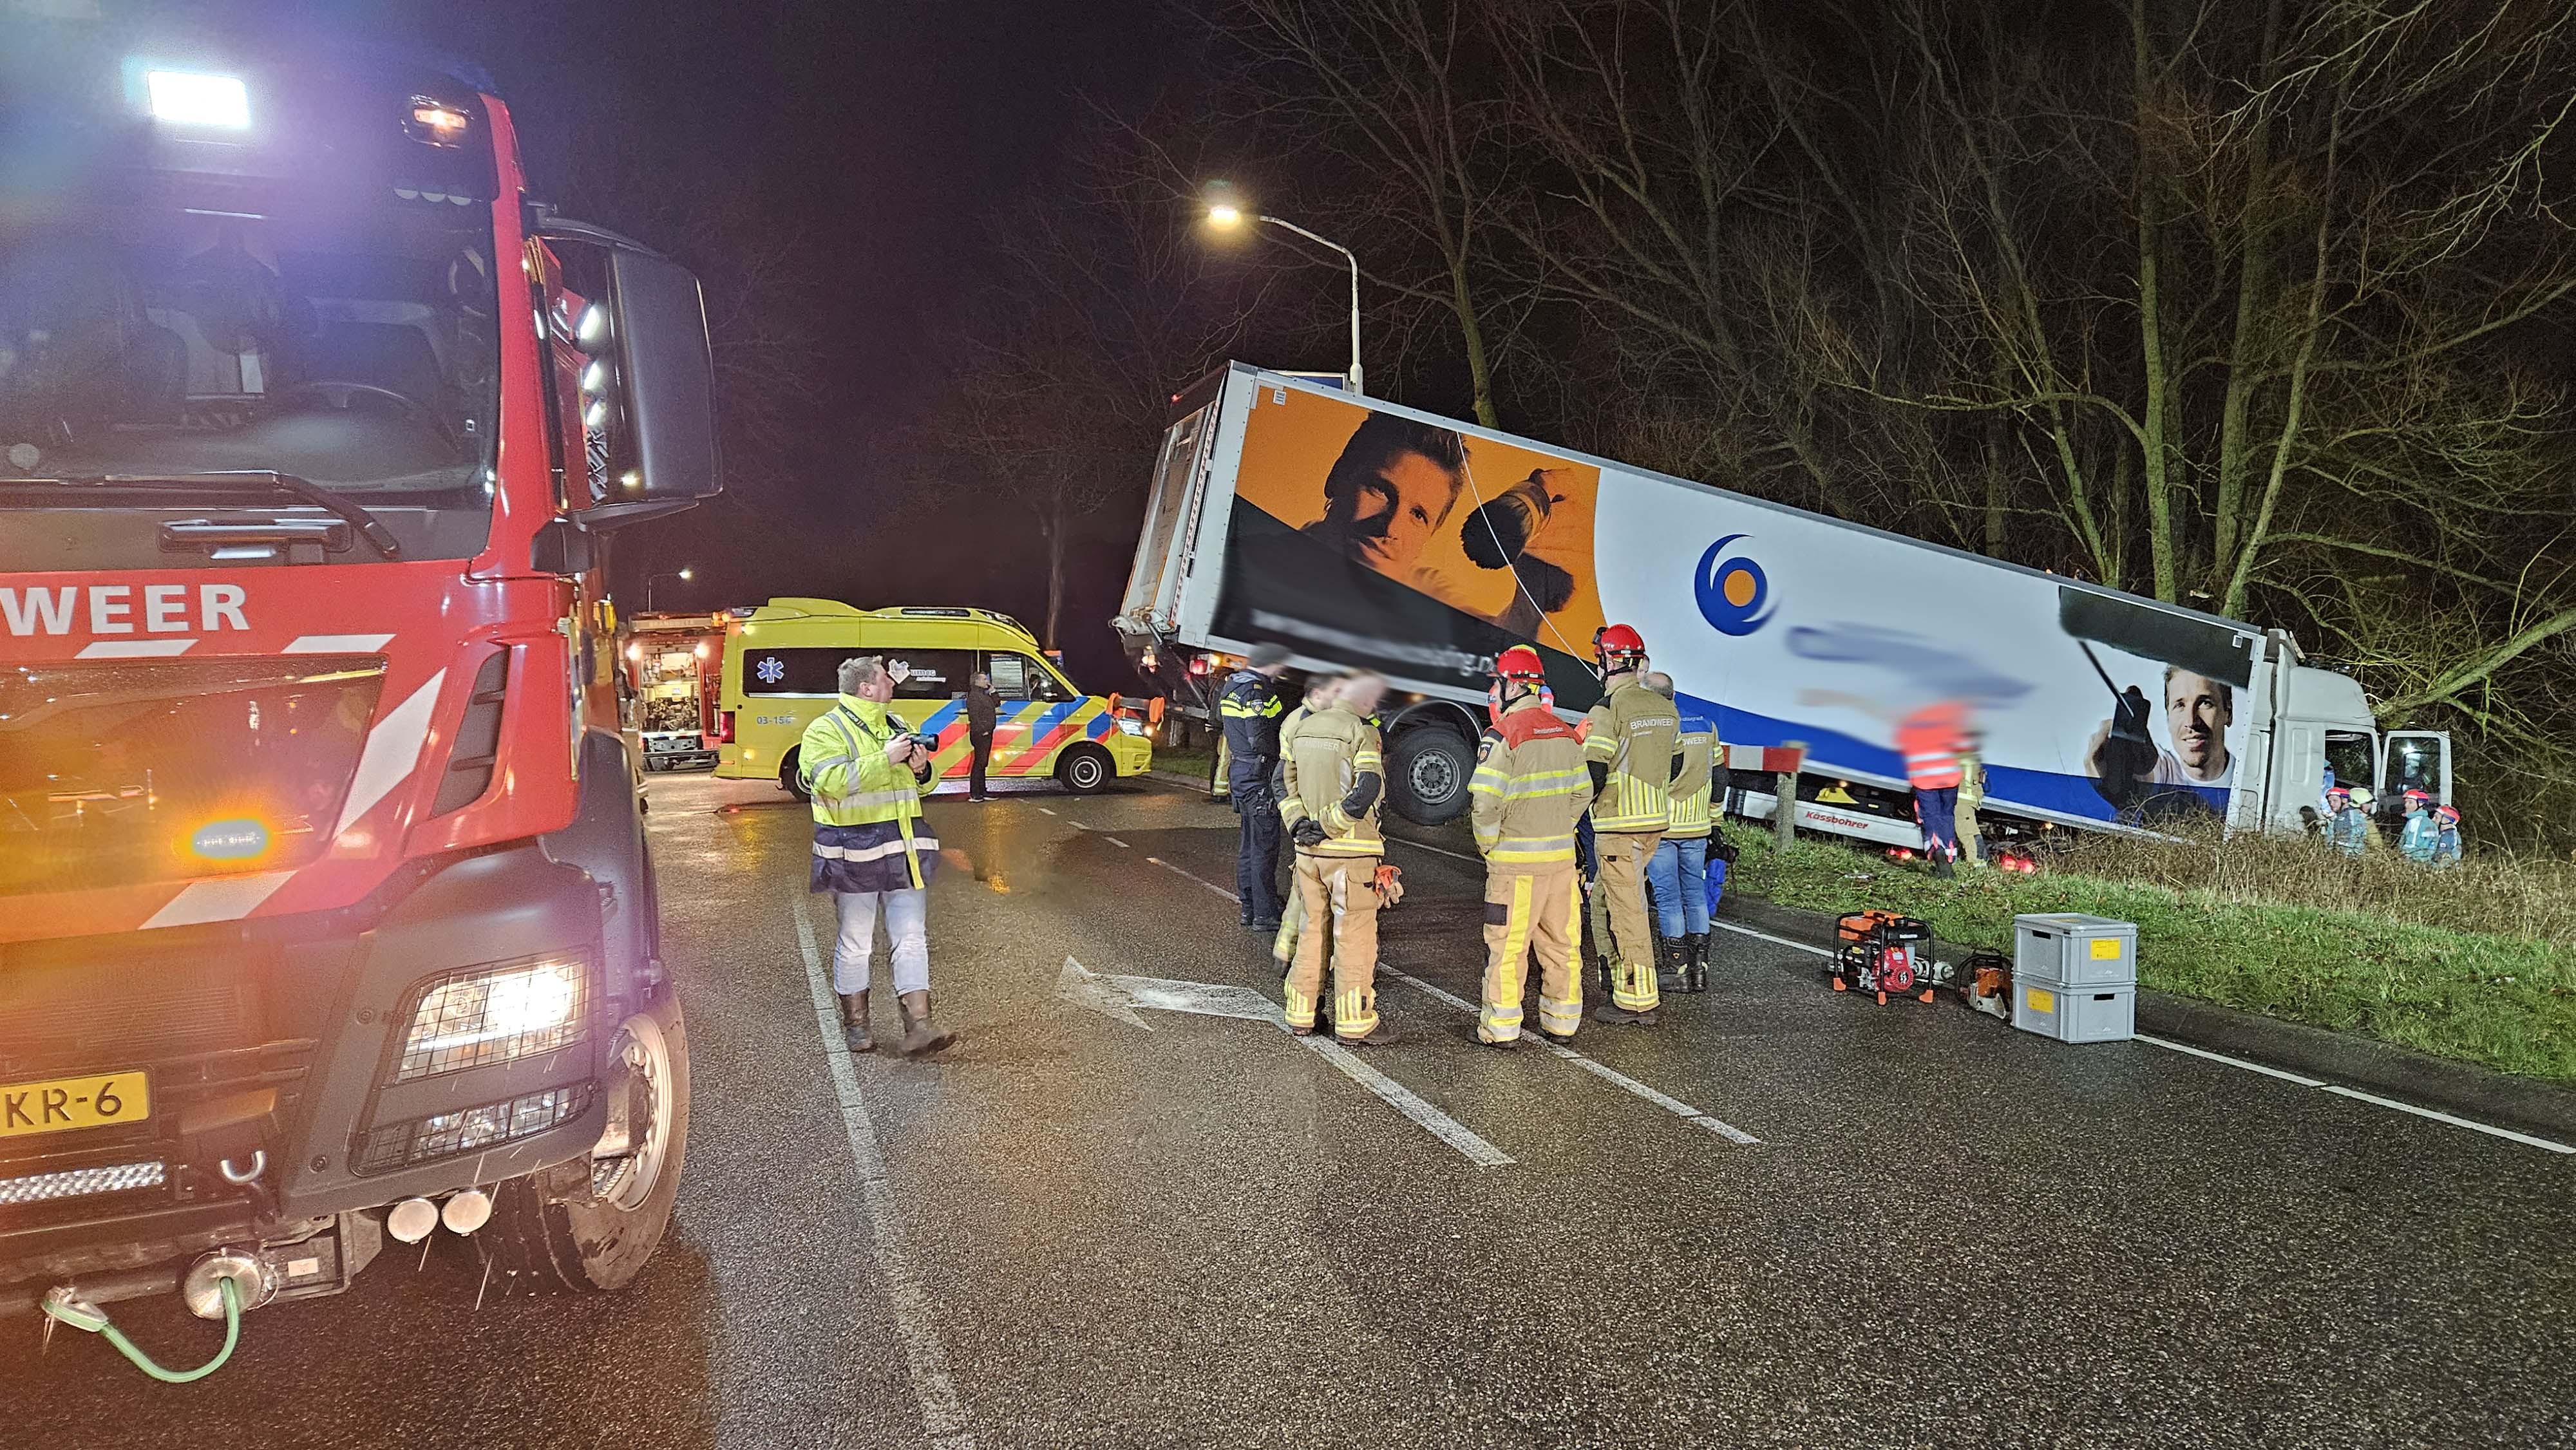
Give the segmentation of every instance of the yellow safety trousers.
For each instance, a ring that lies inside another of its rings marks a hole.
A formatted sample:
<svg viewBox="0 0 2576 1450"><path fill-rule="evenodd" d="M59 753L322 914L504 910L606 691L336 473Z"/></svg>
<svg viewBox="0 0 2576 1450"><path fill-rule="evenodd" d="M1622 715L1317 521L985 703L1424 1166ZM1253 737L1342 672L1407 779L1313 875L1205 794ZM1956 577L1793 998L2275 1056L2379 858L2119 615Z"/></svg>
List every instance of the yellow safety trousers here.
<svg viewBox="0 0 2576 1450"><path fill-rule="evenodd" d="M1535 867L1498 867L1488 870L1484 937L1488 950L1477 1033L1480 1042L1507 1042L1520 1036L1524 1019L1523 994L1531 956L1536 956L1540 971L1538 1014L1540 1029L1555 1037L1569 1037L1579 1028L1582 1013L1579 950L1581 926L1579 873L1572 861Z"/></svg>

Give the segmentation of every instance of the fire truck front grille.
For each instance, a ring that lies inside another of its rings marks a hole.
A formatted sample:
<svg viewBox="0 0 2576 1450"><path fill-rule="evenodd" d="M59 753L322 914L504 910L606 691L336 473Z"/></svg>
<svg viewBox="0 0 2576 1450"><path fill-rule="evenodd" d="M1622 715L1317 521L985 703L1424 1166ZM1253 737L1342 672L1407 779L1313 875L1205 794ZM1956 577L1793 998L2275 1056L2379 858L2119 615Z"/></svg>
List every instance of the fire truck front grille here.
<svg viewBox="0 0 2576 1450"><path fill-rule="evenodd" d="M153 1061L259 1045L267 1037L257 960L245 954L197 951L186 955L137 947L110 959L47 960L32 951L0 958L0 1077L18 1077L54 1068L89 1071L137 1066Z"/></svg>

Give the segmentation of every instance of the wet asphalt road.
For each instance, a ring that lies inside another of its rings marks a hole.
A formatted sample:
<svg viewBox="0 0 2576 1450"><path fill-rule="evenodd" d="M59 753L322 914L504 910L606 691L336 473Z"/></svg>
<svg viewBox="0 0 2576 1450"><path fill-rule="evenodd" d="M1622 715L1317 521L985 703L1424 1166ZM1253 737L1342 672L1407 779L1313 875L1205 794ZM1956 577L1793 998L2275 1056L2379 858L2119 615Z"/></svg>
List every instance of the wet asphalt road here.
<svg viewBox="0 0 2576 1450"><path fill-rule="evenodd" d="M1049 793L930 807L950 859L933 894L934 985L965 1046L936 1062L855 1059L852 1135L817 1019L796 914L829 953L829 913L803 893L806 821L773 787L670 777L651 786L670 949L683 979L695 1067L694 1134L673 1237L630 1294L541 1299L485 1283L469 1242L389 1249L348 1295L253 1315L233 1364L197 1387L153 1387L87 1337L37 1358L31 1320L0 1321L0 1445L1013 1445L2554 1446L2576 1443L2576 1161L2139 1044L2059 1048L1950 1005L1877 1007L1824 992L1807 956L1728 936L1710 995L1672 999L1657 1031L1587 1026L1575 1047L1594 1062L1760 1142L1750 1147L1563 1057L1476 1048L1467 1015L1406 982L1384 981L1382 1008L1413 1040L1363 1060L1510 1163L1485 1167L1269 1024L1144 1009L1144 1030L1059 996L1068 956L1090 971L1276 989L1264 942L1235 925L1231 817L1187 793L1146 786L1082 800ZM1412 895L1383 925L1386 965L1472 999L1480 896L1471 866L1399 845ZM127 1304L117 1321L173 1363L210 1351L213 1332L163 1304Z"/></svg>

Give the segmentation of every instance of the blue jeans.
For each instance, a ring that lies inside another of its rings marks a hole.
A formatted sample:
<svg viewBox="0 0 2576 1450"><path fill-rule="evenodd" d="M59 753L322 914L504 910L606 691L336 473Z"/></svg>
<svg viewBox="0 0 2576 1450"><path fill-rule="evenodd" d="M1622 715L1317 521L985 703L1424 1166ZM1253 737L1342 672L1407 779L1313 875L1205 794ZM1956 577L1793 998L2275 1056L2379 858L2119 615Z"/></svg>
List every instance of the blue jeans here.
<svg viewBox="0 0 2576 1450"><path fill-rule="evenodd" d="M1647 867L1662 936L1672 938L1703 933L1709 929L1706 877L1707 837L1665 838L1658 846Z"/></svg>

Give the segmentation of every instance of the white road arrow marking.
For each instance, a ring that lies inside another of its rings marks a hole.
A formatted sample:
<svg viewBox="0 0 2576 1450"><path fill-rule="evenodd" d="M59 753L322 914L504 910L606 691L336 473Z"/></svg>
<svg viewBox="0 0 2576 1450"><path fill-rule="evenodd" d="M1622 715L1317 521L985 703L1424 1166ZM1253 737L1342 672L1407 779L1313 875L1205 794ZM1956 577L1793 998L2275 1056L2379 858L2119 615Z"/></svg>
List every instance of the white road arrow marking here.
<svg viewBox="0 0 2576 1450"><path fill-rule="evenodd" d="M1234 985L1094 973L1068 955L1059 976L1058 995L1145 1030L1154 1030L1138 1014L1138 1008L1265 1022L1286 1031L1279 1004L1251 988ZM1327 1035L1317 1033L1293 1038L1480 1167L1509 1166L1514 1159L1416 1094L1360 1060L1356 1054Z"/></svg>

